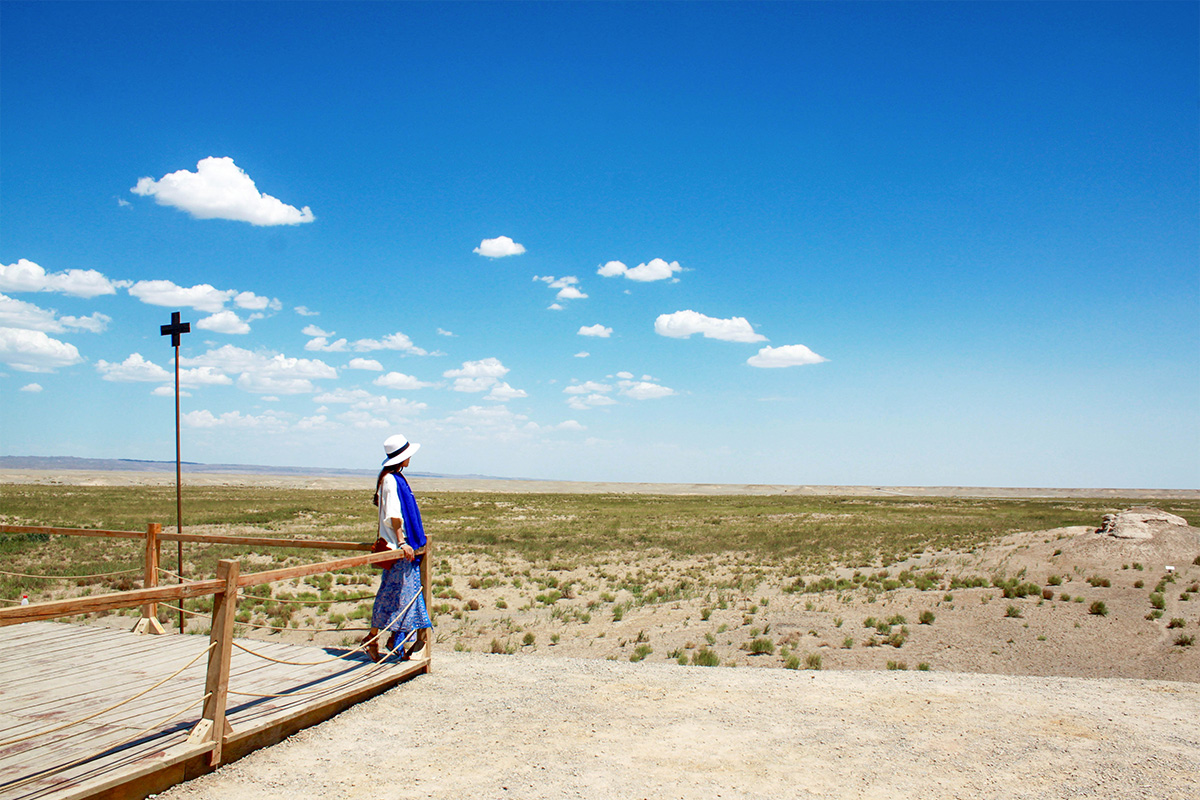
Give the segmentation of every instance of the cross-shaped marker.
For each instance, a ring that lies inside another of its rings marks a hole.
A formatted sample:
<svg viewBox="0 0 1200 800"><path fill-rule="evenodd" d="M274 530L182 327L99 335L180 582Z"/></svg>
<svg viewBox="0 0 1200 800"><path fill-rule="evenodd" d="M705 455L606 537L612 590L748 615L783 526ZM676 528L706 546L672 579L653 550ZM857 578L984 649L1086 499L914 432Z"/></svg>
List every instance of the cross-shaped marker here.
<svg viewBox="0 0 1200 800"><path fill-rule="evenodd" d="M171 345L175 347L180 347L180 334L190 332L190 323L180 321L180 312L172 312L171 324L160 326L161 335L172 335Z"/></svg>

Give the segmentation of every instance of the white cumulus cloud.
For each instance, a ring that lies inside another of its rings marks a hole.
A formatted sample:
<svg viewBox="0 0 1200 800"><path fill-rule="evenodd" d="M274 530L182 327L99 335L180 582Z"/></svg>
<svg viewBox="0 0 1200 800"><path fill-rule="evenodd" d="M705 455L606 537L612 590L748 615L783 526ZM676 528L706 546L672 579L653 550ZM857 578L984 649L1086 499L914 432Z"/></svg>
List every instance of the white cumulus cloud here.
<svg viewBox="0 0 1200 800"><path fill-rule="evenodd" d="M357 351L395 350L410 353L414 355L428 355L427 351L414 345L411 339L406 335L400 332L385 336L382 340L370 339L361 339L353 342L353 349Z"/></svg>
<svg viewBox="0 0 1200 800"><path fill-rule="evenodd" d="M776 347L765 346L754 356L750 357L746 362L752 366L763 368L776 368L814 364L827 361L827 359L815 353L805 345L799 344Z"/></svg>
<svg viewBox="0 0 1200 800"><path fill-rule="evenodd" d="M613 391L613 386L593 381L588 381L578 384L573 384L564 388L563 392L567 394L572 394L607 393Z"/></svg>
<svg viewBox="0 0 1200 800"><path fill-rule="evenodd" d="M640 282L651 282L670 279L678 282L678 278L673 278L674 274L684 270L677 261L668 262L660 258L655 258L634 268L627 268L625 264L619 261L610 261L598 268L597 273L603 277L614 277L623 276L628 279Z"/></svg>
<svg viewBox="0 0 1200 800"><path fill-rule="evenodd" d="M493 239L484 239L479 246L475 248L472 252L491 258L497 258L522 254L526 252L525 247L506 236L500 236Z"/></svg>
<svg viewBox="0 0 1200 800"><path fill-rule="evenodd" d="M620 394L636 400L656 399L677 394L674 390L663 385L646 381L620 381Z"/></svg>
<svg viewBox="0 0 1200 800"><path fill-rule="evenodd" d="M215 332L233 335L250 333L251 328L247 322L243 320L234 312L230 310L223 310L202 319L195 324L197 328Z"/></svg>
<svg viewBox="0 0 1200 800"><path fill-rule="evenodd" d="M503 402L514 399L519 399L528 397L528 395L524 390L516 389L505 382L499 382L493 386L489 394L483 399Z"/></svg>
<svg viewBox="0 0 1200 800"><path fill-rule="evenodd" d="M215 313L223 309L226 302L238 293L234 290L219 290L208 284L200 284L190 287L182 287L168 280L145 280L134 283L129 289L129 294L148 304L167 307L188 307L202 312Z"/></svg>
<svg viewBox="0 0 1200 800"><path fill-rule="evenodd" d="M291 394L315 392L314 380L336 379L337 373L334 368L317 359L289 358L277 353L255 352L230 345L226 345L192 358L181 357L179 365L191 367L209 367L221 373L240 374L236 386L246 391L263 394Z"/></svg>
<svg viewBox="0 0 1200 800"><path fill-rule="evenodd" d="M234 303L241 308L253 311L262 311L266 310L277 311L282 308L282 303L277 299L260 296L248 291L244 291L236 294L234 298Z"/></svg>
<svg viewBox="0 0 1200 800"><path fill-rule="evenodd" d="M270 432L282 432L289 428L287 421L270 412L260 415L244 415L238 411L232 411L217 415L207 410L199 410L182 414L181 419L182 424L189 427L200 428L259 429Z"/></svg>
<svg viewBox="0 0 1200 800"><path fill-rule="evenodd" d="M347 339L343 338L330 342L325 336L317 336L305 344L305 350L316 352L343 352L349 349Z"/></svg>
<svg viewBox="0 0 1200 800"><path fill-rule="evenodd" d="M309 309L305 306L297 306L293 309L298 315L305 316L317 316L320 312L313 311Z"/></svg>
<svg viewBox="0 0 1200 800"><path fill-rule="evenodd" d="M313 222L316 218L308 206L298 209L258 190L253 180L228 157L208 157L198 162L196 172L181 170L166 175L157 181L149 177L140 178L130 192L144 196L153 196L158 204L178 208L199 219L222 219L248 222L256 226L292 225Z"/></svg>
<svg viewBox="0 0 1200 800"><path fill-rule="evenodd" d="M26 259L19 259L16 263L9 265L0 265L0 291L29 292L57 292L83 298L91 298L101 295L116 294L116 287L129 285L124 281L112 281L99 272L92 270L69 269L61 272L47 273L45 269L36 263Z"/></svg>
<svg viewBox="0 0 1200 800"><path fill-rule="evenodd" d="M0 361L19 371L39 373L53 372L57 368L69 366L80 363L83 359L74 345L52 338L42 331L4 327L0 327Z"/></svg>
<svg viewBox="0 0 1200 800"><path fill-rule="evenodd" d="M611 336L613 329L600 324L596 324L591 326L581 326L576 335L592 337L607 338Z"/></svg>
<svg viewBox="0 0 1200 800"><path fill-rule="evenodd" d="M724 319L710 317L691 310L683 310L669 314L662 314L657 317L654 324L655 332L663 336L674 338L687 338L698 332L707 338L736 342L752 342L765 341L766 337L755 332L749 322L743 316Z"/></svg>
<svg viewBox="0 0 1200 800"><path fill-rule="evenodd" d="M349 361L346 368L351 369L374 371L383 371L383 366L379 361L372 359L358 358L354 358Z"/></svg>
<svg viewBox="0 0 1200 800"><path fill-rule="evenodd" d="M100 360L96 363L96 370L101 373L104 380L118 382L153 382L157 383L174 382L173 374L164 368L146 359L139 353L134 352L122 362L116 363Z"/></svg>
<svg viewBox="0 0 1200 800"><path fill-rule="evenodd" d="M372 383L379 386L396 390L414 390L423 388L434 385L432 383L424 382L413 376L398 372L392 371L375 379Z"/></svg>
<svg viewBox="0 0 1200 800"><path fill-rule="evenodd" d="M453 390L470 393L486 391L494 385L510 371L499 359L492 357L480 360L463 362L461 368L448 370L442 376L454 379Z"/></svg>
<svg viewBox="0 0 1200 800"><path fill-rule="evenodd" d="M30 383L20 388L19 391L23 392L32 393L38 393L43 391L43 387L37 383Z"/></svg>

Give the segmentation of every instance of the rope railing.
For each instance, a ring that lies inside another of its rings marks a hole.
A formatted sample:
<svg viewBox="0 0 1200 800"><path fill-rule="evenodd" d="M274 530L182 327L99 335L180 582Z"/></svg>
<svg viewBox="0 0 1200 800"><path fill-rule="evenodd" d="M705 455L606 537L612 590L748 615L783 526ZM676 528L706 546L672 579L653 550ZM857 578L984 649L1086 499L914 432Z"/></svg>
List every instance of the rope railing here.
<svg viewBox="0 0 1200 800"><path fill-rule="evenodd" d="M370 628L354 627L317 628L273 626L245 621L235 621L235 625L239 626L283 632L291 631L309 633L327 633L354 632L368 630ZM167 603L159 603L158 605L192 616L209 616L205 613L191 610Z"/></svg>
<svg viewBox="0 0 1200 800"><path fill-rule="evenodd" d="M0 575L14 577L18 577L49 580L79 580L93 578L99 578L141 572L142 568L138 567L107 573L99 573L80 575L48 575L30 574L0 570Z"/></svg>

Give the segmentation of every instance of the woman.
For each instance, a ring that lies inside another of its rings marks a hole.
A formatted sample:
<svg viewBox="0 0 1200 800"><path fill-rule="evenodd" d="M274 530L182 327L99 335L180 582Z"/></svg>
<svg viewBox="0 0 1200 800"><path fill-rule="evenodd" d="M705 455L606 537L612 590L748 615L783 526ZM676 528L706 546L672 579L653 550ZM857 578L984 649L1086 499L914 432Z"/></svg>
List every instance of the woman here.
<svg viewBox="0 0 1200 800"><path fill-rule="evenodd" d="M401 656L406 659L426 646L431 625L426 607L420 579L420 560L427 541L417 504L402 472L421 445L409 442L403 435L395 434L384 441L385 457L379 474L373 502L379 507L379 536L387 542L388 549L400 551L401 557L383 570L382 581L374 602L370 632L365 640L367 653L374 662L380 660L378 639L381 630L391 631L386 647L389 652L395 650L398 642L403 643L413 632L417 632L417 643Z"/></svg>

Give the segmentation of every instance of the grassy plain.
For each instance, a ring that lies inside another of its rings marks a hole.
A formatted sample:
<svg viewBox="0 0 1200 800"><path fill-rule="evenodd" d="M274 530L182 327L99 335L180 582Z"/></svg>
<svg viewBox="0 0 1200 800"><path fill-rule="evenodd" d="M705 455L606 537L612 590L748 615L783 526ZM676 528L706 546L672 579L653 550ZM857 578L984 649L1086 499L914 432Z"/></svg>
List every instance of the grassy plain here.
<svg viewBox="0 0 1200 800"><path fill-rule="evenodd" d="M832 668L940 668L1072 674L1054 663L1068 636L1103 647L1115 635L1099 625L1119 621L1135 636L1154 638L1169 619L1179 619L1185 637L1200 621L1188 604L1200 566L1182 563L1179 587L1155 586L1161 565L1128 560L1103 585L1089 561L1068 562L1050 537L1011 544L1016 533L1098 525L1102 515L1138 504L1137 499L781 496L423 492L416 486L428 533L436 544L432 609L439 641L456 649L642 660L667 658L680 663ZM184 531L371 541L375 534L375 510L366 491L242 486L185 487ZM0 554L6 571L73 578L0 576L0 597L11 601L25 591L37 599L139 586L140 548L138 541L0 534ZM369 615L374 570L361 569L264 588L238 606L244 634L332 644L347 642ZM151 520L172 528L175 506L173 486L0 485L0 521L13 524L140 530ZM257 565L303 563L343 555L283 548L249 549L186 544L184 572L193 579L213 575L218 558L239 558ZM1193 520L1200 516L1200 500L1155 500L1156 507ZM1151 586L1166 591L1169 616L1160 622L1145 615ZM207 600L190 601L193 631L206 629ZM1147 668L1123 662L1102 673L1140 678ZM164 546L164 566L174 569L174 546ZM123 569L135 570L126 575L86 578ZM993 557L1004 541L1009 555Z"/></svg>

